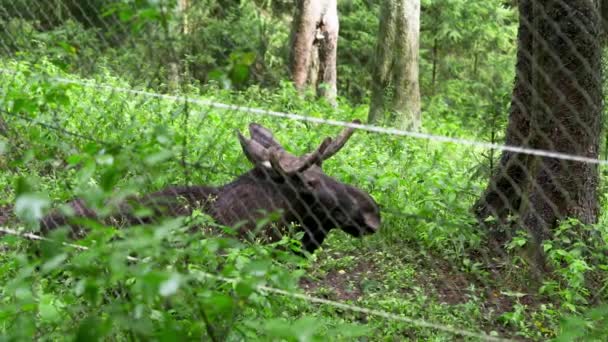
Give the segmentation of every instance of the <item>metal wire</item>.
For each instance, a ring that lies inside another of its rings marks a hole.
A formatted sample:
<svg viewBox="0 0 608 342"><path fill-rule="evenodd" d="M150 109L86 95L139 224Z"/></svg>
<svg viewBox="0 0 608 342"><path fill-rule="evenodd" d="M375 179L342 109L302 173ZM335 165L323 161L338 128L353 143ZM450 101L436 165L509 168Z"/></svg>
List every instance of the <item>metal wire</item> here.
<svg viewBox="0 0 608 342"><path fill-rule="evenodd" d="M50 77L55 81L68 84L73 84L100 89L145 96L178 102L187 102L202 106L226 110L230 113L235 112L242 112L252 114L282 118L292 120L309 122L333 126L353 128L376 133L416 138L442 143L449 143L486 149L491 149L529 155L601 165L608 165L608 160L601 159L540 149L494 143L450 137L384 127L314 117L296 113L282 112L204 100L184 96L163 94L132 89L122 88L59 77ZM11 70L0 69L0 72L15 73ZM192 111L196 114L203 114L206 112Z"/></svg>

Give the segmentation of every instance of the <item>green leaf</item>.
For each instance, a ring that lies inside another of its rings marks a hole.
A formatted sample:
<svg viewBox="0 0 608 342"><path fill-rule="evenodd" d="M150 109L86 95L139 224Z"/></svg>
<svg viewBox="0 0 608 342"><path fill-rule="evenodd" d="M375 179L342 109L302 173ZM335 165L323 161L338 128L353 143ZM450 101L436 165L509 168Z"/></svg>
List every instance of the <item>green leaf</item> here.
<svg viewBox="0 0 608 342"><path fill-rule="evenodd" d="M96 161L98 164L99 165L106 166L110 166L114 164L114 156L113 156L109 154L101 154L96 157Z"/></svg>
<svg viewBox="0 0 608 342"><path fill-rule="evenodd" d="M72 154L74 155L70 155L66 160L68 164L72 165L76 165L80 163L83 159L84 158L82 155L76 154Z"/></svg>
<svg viewBox="0 0 608 342"><path fill-rule="evenodd" d="M113 188L121 178L121 174L117 169L113 168L109 168L102 173L100 181L100 185L103 190L107 192L112 190Z"/></svg>
<svg viewBox="0 0 608 342"><path fill-rule="evenodd" d="M298 320L291 324L283 320L275 319L267 322L264 327L265 330L269 336L288 339L294 339L300 342L306 342L313 341L314 334L322 325L320 321L313 318L305 317Z"/></svg>
<svg viewBox="0 0 608 342"><path fill-rule="evenodd" d="M214 312L218 314L226 314L231 313L234 306L234 299L230 296L223 293L213 293L208 297L204 299L204 305L210 308Z"/></svg>
<svg viewBox="0 0 608 342"><path fill-rule="evenodd" d="M226 73L219 69L214 69L216 70L213 70L208 73L208 77L210 80L221 81L226 78Z"/></svg>
<svg viewBox="0 0 608 342"><path fill-rule="evenodd" d="M62 319L61 310L59 309L63 306L61 302L54 297L53 295L49 294L45 294L40 297L38 308L40 316L43 321L52 322L57 322Z"/></svg>
<svg viewBox="0 0 608 342"><path fill-rule="evenodd" d="M158 20L161 16L159 9L154 7L150 7L142 10L140 10L138 14L140 18L150 21Z"/></svg>
<svg viewBox="0 0 608 342"><path fill-rule="evenodd" d="M133 10L130 8L126 6L122 6L118 12L118 16L121 21L126 22L131 20L135 14Z"/></svg>
<svg viewBox="0 0 608 342"><path fill-rule="evenodd" d="M240 53L233 55L231 55L231 59L235 61L239 64L245 65L246 66L250 66L255 62L256 58L256 53L252 52L243 52L245 53Z"/></svg>
<svg viewBox="0 0 608 342"><path fill-rule="evenodd" d="M244 64L236 64L232 69L230 75L231 81L235 84L242 84L248 79L249 75L249 66Z"/></svg>
<svg viewBox="0 0 608 342"><path fill-rule="evenodd" d="M341 337L352 338L365 336L369 334L372 328L357 324L352 324L346 323L344 324L340 324L336 326L333 330L335 331L334 335L338 335Z"/></svg>
<svg viewBox="0 0 608 342"><path fill-rule="evenodd" d="M235 290L238 295L243 298L249 297L256 289L255 285L250 281L247 281L243 280L238 282L235 286Z"/></svg>
<svg viewBox="0 0 608 342"><path fill-rule="evenodd" d="M14 112L21 112L30 113L34 112L38 110L38 106L36 100L31 98L19 98L14 100L13 99L11 111Z"/></svg>
<svg viewBox="0 0 608 342"><path fill-rule="evenodd" d="M267 274L271 267L271 265L270 261L264 260L265 261L260 261L256 260L251 262L247 264L243 270L245 272L252 276L259 277L263 277Z"/></svg>
<svg viewBox="0 0 608 342"><path fill-rule="evenodd" d="M76 53L76 48L68 43L66 42L57 42L57 46L58 44L63 50L64 51L71 55L75 55Z"/></svg>
<svg viewBox="0 0 608 342"><path fill-rule="evenodd" d="M104 333L104 324L96 317L92 315L86 318L80 322L76 335L74 339L76 342L80 342L99 341Z"/></svg>
<svg viewBox="0 0 608 342"><path fill-rule="evenodd" d="M144 160L144 161L146 165L151 166L161 163L172 158L173 157L173 153L169 150L162 150L158 152L147 156Z"/></svg>
<svg viewBox="0 0 608 342"><path fill-rule="evenodd" d="M19 195L27 193L33 192L35 185L34 181L29 177L19 177L16 182L15 187L16 194Z"/></svg>
<svg viewBox="0 0 608 342"><path fill-rule="evenodd" d="M43 273L47 273L56 269L61 265L62 265L67 258L69 256L65 253L60 254L56 255L42 265L41 270Z"/></svg>
<svg viewBox="0 0 608 342"><path fill-rule="evenodd" d="M50 205L50 201L45 197L41 195L32 193L26 193L18 197L15 204L15 214L22 220L31 224L37 224L39 220L43 218L45 213L44 212Z"/></svg>
<svg viewBox="0 0 608 342"><path fill-rule="evenodd" d="M173 273L170 278L160 284L159 290L159 294L164 297L166 297L176 294L180 286L182 281L182 277L179 275L181 274Z"/></svg>
<svg viewBox="0 0 608 342"><path fill-rule="evenodd" d="M86 153L92 156L98 153L98 152L101 148L97 143L93 142L89 142L84 146L83 151Z"/></svg>

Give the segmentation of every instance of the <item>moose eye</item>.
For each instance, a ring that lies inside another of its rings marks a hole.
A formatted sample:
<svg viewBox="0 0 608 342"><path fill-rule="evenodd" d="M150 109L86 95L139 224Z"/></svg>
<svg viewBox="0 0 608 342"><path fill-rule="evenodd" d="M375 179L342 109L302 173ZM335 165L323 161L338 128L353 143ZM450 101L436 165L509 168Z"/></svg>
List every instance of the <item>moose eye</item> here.
<svg viewBox="0 0 608 342"><path fill-rule="evenodd" d="M305 182L306 185L311 188L316 188L319 186L320 182L321 181L317 178L313 178L309 179L306 179Z"/></svg>

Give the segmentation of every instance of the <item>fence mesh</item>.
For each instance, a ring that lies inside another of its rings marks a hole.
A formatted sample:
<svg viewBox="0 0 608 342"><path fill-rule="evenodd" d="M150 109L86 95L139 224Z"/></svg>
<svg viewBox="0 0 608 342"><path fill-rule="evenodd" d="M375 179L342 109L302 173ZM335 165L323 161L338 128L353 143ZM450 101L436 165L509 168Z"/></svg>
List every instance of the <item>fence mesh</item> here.
<svg viewBox="0 0 608 342"><path fill-rule="evenodd" d="M331 44L333 22L326 8L313 33L311 56L304 56L309 87L299 87L296 64L307 1L220 1L0 0L0 162L2 251L2 334L23 338L72 334L133 339L167 336L221 340L318 337L386 339L518 338L535 339L602 331L602 319L586 312L604 303L607 276L604 173L608 141L603 137L602 5L593 1L521 0L515 3L500 1L386 1L381 5L361 0L336 4L340 20L337 50ZM402 84L399 66L408 50L395 42L394 78L378 86L374 73L380 63L383 6L422 12L419 38L419 93L422 97L421 131L367 123L376 88L381 87L391 117L397 114ZM325 63L336 52L336 100L330 83L314 89L316 81L333 81ZM589 324L573 330L559 323L571 313ZM14 239L19 236L37 241L30 243ZM25 327L13 335L11 326ZM272 296L287 293L291 300ZM345 328L346 323L366 329ZM79 252L68 249L76 242Z"/></svg>

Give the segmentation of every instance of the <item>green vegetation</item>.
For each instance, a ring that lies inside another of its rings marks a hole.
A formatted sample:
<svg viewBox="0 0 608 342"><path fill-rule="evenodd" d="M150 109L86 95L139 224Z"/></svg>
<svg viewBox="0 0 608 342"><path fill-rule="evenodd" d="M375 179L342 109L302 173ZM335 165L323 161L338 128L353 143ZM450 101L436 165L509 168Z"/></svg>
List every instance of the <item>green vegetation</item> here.
<svg viewBox="0 0 608 342"><path fill-rule="evenodd" d="M554 239L544 244L554 275L537 285L522 270L527 236L517 236L508 243L509 254L497 259L469 209L483 190L498 153L460 145L358 131L343 150L324 166L326 173L370 192L382 207L383 227L377 235L358 240L334 230L318 253L304 260L285 250L297 242L287 238L273 245L259 245L187 230L195 224L215 225L204 213L125 230L85 221L92 233L76 243L89 248L83 252L60 243L71 242L66 229L51 233L50 241L29 241L10 235L0 236L0 340L108 339L113 340L276 340L299 341L351 340L454 340L453 333L359 313L256 288L266 286L384 311L468 331L499 336L540 340L556 337L565 341L578 337L605 339L608 333L605 308L608 260L606 255L608 196L602 195L603 217L595 228L600 238L573 233L576 222L564 221ZM339 106L335 108L311 96L300 97L289 83L285 65L291 7L290 1L199 1L189 9L191 33L180 35L171 2L91 0L77 17L73 1L64 1L63 13L47 11L32 0L1 1L1 23L0 115L9 130L0 139L0 205L14 205L21 224L36 230L36 221L50 207L79 196L103 213L105 201L156 190L170 184L223 184L251 167L242 153L234 132L254 120L272 129L291 152L308 152L322 137L334 135L339 128L206 105L206 101L260 108L344 121L367 118L369 69L377 25L377 6L361 0L341 1L341 38L339 50ZM504 130L513 76L516 13L501 1L423 0L421 56L421 91L423 95L423 130L429 133L499 143ZM159 94L170 89L168 65L177 57L180 63L180 86L171 92L197 101L176 101L127 92L130 88Z"/></svg>

